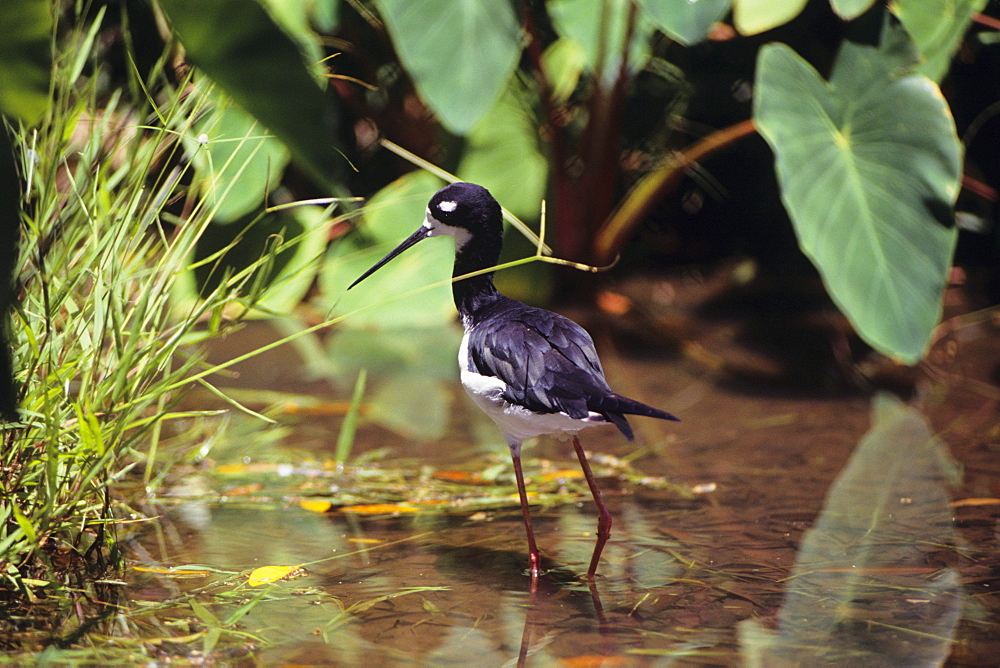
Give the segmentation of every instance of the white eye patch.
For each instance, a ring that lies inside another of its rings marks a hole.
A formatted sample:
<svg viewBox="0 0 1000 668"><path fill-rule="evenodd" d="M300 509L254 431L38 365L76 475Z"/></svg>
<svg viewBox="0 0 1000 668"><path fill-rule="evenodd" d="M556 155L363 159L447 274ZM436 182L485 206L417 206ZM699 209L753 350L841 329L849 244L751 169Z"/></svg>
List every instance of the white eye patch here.
<svg viewBox="0 0 1000 668"><path fill-rule="evenodd" d="M441 211L449 213L455 211L457 207L457 202L453 201L443 201L439 203L438 207Z"/></svg>

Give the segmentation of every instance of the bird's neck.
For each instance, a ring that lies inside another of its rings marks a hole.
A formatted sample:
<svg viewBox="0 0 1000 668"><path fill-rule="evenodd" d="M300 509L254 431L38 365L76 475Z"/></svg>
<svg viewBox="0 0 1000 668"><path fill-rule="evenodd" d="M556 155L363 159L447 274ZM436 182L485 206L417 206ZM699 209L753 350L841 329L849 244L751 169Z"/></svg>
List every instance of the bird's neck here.
<svg viewBox="0 0 1000 668"><path fill-rule="evenodd" d="M453 282L453 294L456 307L465 324L475 321L478 312L497 301L501 296L493 284L493 270L488 272ZM457 251L453 274L454 278L494 267L499 261L499 254L495 252L481 252L476 247L470 248L468 246Z"/></svg>

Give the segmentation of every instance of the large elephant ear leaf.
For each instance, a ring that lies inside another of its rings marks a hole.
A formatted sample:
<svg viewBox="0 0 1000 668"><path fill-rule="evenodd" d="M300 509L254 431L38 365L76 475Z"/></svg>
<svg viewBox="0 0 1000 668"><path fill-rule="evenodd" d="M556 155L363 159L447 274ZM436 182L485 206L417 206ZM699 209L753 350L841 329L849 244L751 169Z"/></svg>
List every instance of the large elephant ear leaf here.
<svg viewBox="0 0 1000 668"><path fill-rule="evenodd" d="M753 115L756 125L773 150L783 202L790 215L802 250L815 263L833 300L853 324L861 337L881 352L911 364L922 358L941 313L942 294L956 239L952 212L961 176L961 150L950 111L935 82L912 72L916 53L903 29L887 20L877 46L844 42L828 83L787 45L771 43L760 50Z"/></svg>
<svg viewBox="0 0 1000 668"><path fill-rule="evenodd" d="M512 3L507 0L463 0L459 2L441 2L437 0L376 0L377 5L402 64L410 75L420 95L445 127L456 134L465 135L489 112L499 98L516 66L523 46L522 35Z"/></svg>

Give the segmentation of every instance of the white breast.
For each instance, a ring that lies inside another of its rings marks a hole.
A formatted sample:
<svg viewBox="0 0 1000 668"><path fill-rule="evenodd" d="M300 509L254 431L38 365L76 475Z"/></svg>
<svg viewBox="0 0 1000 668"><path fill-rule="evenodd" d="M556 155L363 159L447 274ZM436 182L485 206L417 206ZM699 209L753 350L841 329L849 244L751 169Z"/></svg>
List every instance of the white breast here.
<svg viewBox="0 0 1000 668"><path fill-rule="evenodd" d="M471 363L468 350L469 331L467 329L460 346L458 357L462 385L473 400L498 426L513 448L512 439L518 443L523 440L545 434L562 432L575 434L583 429L607 423L602 415L592 412L584 419L573 418L564 413L538 414L524 407L509 402L501 397L507 385L499 378L478 374Z"/></svg>

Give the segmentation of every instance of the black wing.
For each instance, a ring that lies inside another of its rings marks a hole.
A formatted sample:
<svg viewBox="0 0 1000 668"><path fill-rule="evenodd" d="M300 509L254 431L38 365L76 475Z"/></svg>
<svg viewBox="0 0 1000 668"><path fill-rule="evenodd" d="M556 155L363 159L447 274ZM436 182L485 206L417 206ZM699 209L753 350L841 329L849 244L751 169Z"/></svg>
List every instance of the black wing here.
<svg viewBox="0 0 1000 668"><path fill-rule="evenodd" d="M603 371L590 335L573 321L553 313L514 302L495 317L487 317L473 328L469 340L470 361L477 373L498 378L506 384L504 399L540 413L562 412L574 418L584 418L592 411L601 414L631 440L632 432L623 414L637 414L666 419L677 419L669 414L612 392L604 377Z"/></svg>

